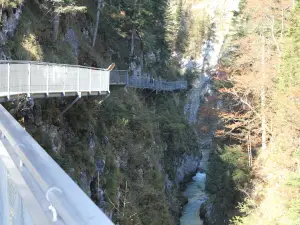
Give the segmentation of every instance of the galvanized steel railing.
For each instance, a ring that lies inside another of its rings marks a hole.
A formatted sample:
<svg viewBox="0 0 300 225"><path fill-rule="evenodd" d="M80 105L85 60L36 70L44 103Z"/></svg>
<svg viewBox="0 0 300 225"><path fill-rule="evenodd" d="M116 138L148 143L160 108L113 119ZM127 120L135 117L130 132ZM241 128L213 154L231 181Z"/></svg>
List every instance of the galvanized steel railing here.
<svg viewBox="0 0 300 225"><path fill-rule="evenodd" d="M131 76L131 78L128 74L128 71L122 70L112 70L110 74L110 84L113 85L127 85L128 87L139 88L154 90L159 91L171 91L187 89L187 81L167 81L159 79L153 79L149 77L143 77Z"/></svg>
<svg viewBox="0 0 300 225"><path fill-rule="evenodd" d="M7 111L0 105L0 203L0 225L44 225L49 224L84 225L111 225L113 224L105 215L59 166Z"/></svg>
<svg viewBox="0 0 300 225"><path fill-rule="evenodd" d="M77 65L72 65L56 64L39 62L17 61L0 61L0 97L4 98L9 100L12 96L16 96L22 94L27 94L27 96L36 95L52 96L67 95L94 95L105 94L109 92L110 72L103 69L79 66Z"/></svg>
<svg viewBox="0 0 300 225"><path fill-rule="evenodd" d="M24 61L0 61L0 100L4 101L16 96L23 94L29 96L44 97L72 95L99 95L109 93L109 89L110 85L126 85L130 87L150 89L158 91L173 91L187 88L187 81L178 81L170 82L158 79L153 79L149 77L129 77L128 71L122 70L118 70L108 71L103 69L73 65L57 64L40 62Z"/></svg>
<svg viewBox="0 0 300 225"><path fill-rule="evenodd" d="M135 77L131 77L129 80L128 86L130 87L139 88L150 89L158 91L173 91L177 90L186 89L187 87L187 82L185 81L173 81L173 82L162 80L158 80L152 79L148 77L143 77L139 78Z"/></svg>
<svg viewBox="0 0 300 225"><path fill-rule="evenodd" d="M110 85L126 85L128 84L129 74L128 76L128 71L126 70L113 70L111 71L110 72Z"/></svg>

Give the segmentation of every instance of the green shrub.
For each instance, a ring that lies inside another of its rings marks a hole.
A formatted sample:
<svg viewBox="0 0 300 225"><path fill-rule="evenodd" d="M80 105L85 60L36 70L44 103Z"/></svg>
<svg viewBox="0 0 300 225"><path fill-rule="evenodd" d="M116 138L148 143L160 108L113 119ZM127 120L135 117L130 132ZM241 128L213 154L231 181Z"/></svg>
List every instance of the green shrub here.
<svg viewBox="0 0 300 225"><path fill-rule="evenodd" d="M287 179L286 185L287 184L289 186L295 187L299 187L300 189L300 174L294 173L292 173Z"/></svg>
<svg viewBox="0 0 300 225"><path fill-rule="evenodd" d="M292 200L289 205L288 212L288 217L292 220L292 224L290 225L299 225L300 223L300 199L294 199L296 200Z"/></svg>
<svg viewBox="0 0 300 225"><path fill-rule="evenodd" d="M188 88L192 88L193 83L195 80L199 75L200 74L196 71L192 70L187 70L184 75L186 80L187 80L188 86Z"/></svg>

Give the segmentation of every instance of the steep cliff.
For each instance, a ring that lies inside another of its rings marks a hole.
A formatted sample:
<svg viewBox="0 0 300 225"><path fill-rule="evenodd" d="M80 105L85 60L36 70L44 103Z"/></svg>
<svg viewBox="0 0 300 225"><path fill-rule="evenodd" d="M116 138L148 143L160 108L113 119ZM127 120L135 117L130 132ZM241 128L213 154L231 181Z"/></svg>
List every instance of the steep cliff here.
<svg viewBox="0 0 300 225"><path fill-rule="evenodd" d="M72 102L73 98L39 99L27 99L23 96L5 105L24 127L56 161L115 223L124 224L178 224L182 204L187 200L180 195L180 186L185 177L197 170L201 154L198 147L198 140L193 129L188 123L183 113L185 92L169 93L155 93L142 90L120 88L112 88L110 96L105 100L97 98L82 98L63 115L60 113ZM165 21L161 14L166 7L164 1L157 1L151 10L146 12L147 5L139 5L140 14L133 16L134 3L104 5L101 12L102 18L95 47L91 46L95 12L93 7L94 1L74 1L74 3L87 8L87 12L74 12L61 15L57 42L52 39L52 24L53 14L46 1L26 1L18 7L23 10L20 19L8 39L1 43L3 51L7 58L22 60L33 60L88 65L103 67L114 61L119 69L132 69L133 75L143 68L143 73L149 73L154 77L159 76L170 79L184 79L186 75L181 72L176 62L169 60L169 45L164 39ZM126 16L121 15L119 9L124 9ZM135 35L132 35L132 24L134 24ZM132 43L132 36L134 40L134 47Z"/></svg>

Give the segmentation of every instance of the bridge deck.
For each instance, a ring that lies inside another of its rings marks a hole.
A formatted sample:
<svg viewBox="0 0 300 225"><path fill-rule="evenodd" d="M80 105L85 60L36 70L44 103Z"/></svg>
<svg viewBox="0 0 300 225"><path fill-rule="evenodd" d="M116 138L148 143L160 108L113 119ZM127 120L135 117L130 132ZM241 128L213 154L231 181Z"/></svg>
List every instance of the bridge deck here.
<svg viewBox="0 0 300 225"><path fill-rule="evenodd" d="M134 88L148 89L158 91L173 91L187 88L187 81L179 81L169 82L162 80L156 80L149 77L130 77L127 70L118 70L108 71L104 69L73 65L57 64L40 62L18 61L0 61L0 102L6 101L19 95L25 94L29 97L49 97L93 95L104 95L109 93L110 89L110 85L122 85Z"/></svg>
<svg viewBox="0 0 300 225"><path fill-rule="evenodd" d="M52 97L67 95L96 95L107 94L109 91L109 82L110 72L103 69L68 65L37 62L15 61L0 61L0 100L8 100L12 97L22 94L27 94L27 96L47 96Z"/></svg>

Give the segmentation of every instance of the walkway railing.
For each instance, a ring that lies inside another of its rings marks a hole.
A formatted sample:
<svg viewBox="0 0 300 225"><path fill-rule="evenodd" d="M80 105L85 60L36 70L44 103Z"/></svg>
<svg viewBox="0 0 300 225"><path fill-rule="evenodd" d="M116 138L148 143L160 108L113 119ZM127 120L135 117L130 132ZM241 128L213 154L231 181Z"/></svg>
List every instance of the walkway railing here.
<svg viewBox="0 0 300 225"><path fill-rule="evenodd" d="M110 74L110 81L111 85L126 85L129 87L138 88L149 89L159 91L173 91L178 90L187 89L187 81L167 81L159 79L153 79L149 77L143 77L131 76L131 78L128 74L128 71L124 70L112 70Z"/></svg>
<svg viewBox="0 0 300 225"><path fill-rule="evenodd" d="M49 224L84 225L111 225L113 224L105 215L73 181L44 150L4 108L0 104L0 203L0 225L44 225Z"/></svg>
<svg viewBox="0 0 300 225"><path fill-rule="evenodd" d="M77 65L70 65L46 63L40 62L18 61L0 61L0 97L9 99L13 96L16 96L20 94L27 94L27 96L36 95L50 96L79 95L95 95L106 94L109 92L110 72L103 69L79 66Z"/></svg>
<svg viewBox="0 0 300 225"><path fill-rule="evenodd" d="M0 61L0 101L5 101L22 94L26 94L29 98L30 96L39 97L50 97L84 95L99 95L109 93L109 89L110 85L125 85L129 87L149 89L159 91L173 91L187 88L187 81L178 81L170 82L158 79L156 80L149 77L130 77L127 70L118 70L108 71L103 69L73 65L58 64L29 61Z"/></svg>

